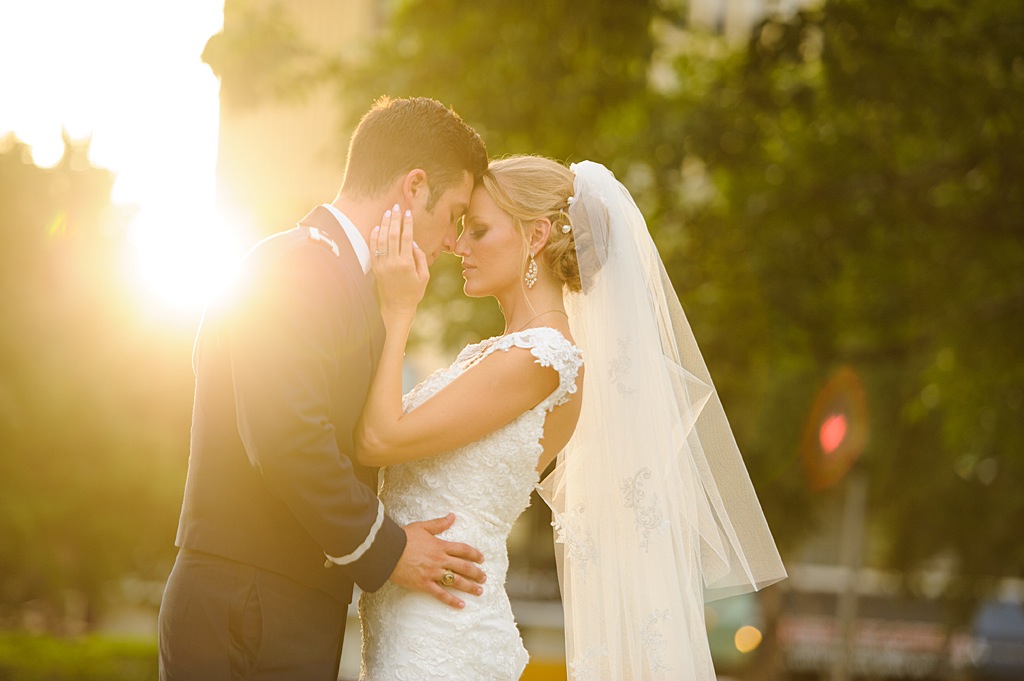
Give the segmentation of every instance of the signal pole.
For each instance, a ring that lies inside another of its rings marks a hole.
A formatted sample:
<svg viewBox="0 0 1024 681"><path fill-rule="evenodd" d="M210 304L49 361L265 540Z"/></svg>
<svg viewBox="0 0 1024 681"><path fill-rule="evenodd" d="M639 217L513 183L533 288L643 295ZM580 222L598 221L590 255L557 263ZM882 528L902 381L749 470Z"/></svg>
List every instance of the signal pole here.
<svg viewBox="0 0 1024 681"><path fill-rule="evenodd" d="M839 638L832 671L832 681L850 681L853 677L853 665L855 648L858 592L858 578L862 564L864 528L867 493L867 477L861 465L857 465L847 474L840 551L840 563L845 569L845 582L837 604L837 617L839 624Z"/></svg>

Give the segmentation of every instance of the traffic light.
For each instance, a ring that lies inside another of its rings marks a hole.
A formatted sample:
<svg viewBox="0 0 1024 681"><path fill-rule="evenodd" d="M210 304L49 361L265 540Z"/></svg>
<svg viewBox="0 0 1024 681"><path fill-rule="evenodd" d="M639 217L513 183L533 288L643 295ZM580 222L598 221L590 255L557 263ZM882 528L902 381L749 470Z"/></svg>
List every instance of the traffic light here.
<svg viewBox="0 0 1024 681"><path fill-rule="evenodd" d="M868 429L868 416L864 389L855 371L849 367L842 367L835 372L816 397L807 421L801 445L801 456L811 489L821 490L831 487L841 480L862 452L867 439Z"/></svg>

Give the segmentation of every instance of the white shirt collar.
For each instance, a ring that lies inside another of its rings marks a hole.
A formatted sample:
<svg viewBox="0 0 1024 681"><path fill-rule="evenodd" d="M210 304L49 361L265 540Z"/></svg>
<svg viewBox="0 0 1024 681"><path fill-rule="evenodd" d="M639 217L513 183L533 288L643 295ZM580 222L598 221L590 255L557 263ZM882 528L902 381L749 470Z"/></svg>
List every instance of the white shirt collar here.
<svg viewBox="0 0 1024 681"><path fill-rule="evenodd" d="M365 275L370 271L370 253L368 245L361 234L349 218L331 204L327 203L323 204L323 207L330 211L341 226L349 240Z"/></svg>

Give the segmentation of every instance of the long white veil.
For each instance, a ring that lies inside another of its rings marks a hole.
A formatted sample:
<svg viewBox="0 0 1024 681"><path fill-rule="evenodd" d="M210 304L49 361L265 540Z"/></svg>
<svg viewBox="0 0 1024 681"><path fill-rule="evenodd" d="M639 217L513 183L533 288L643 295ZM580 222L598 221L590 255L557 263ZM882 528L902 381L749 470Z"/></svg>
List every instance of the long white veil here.
<svg viewBox="0 0 1024 681"><path fill-rule="evenodd" d="M714 679L704 620L704 600L751 591L783 579L786 574L719 399L692 332L644 220L628 191L606 167L590 161L571 165L576 177L570 211L583 289L564 297L571 328L585 361L582 411L576 432L538 491L552 510L565 616L567 658L571 680Z"/></svg>

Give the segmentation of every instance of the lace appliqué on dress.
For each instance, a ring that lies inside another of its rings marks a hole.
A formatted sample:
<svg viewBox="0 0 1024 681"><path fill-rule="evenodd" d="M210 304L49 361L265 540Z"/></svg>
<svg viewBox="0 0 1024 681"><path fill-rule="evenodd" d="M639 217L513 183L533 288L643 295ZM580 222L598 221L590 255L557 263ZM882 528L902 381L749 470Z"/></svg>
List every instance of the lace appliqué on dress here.
<svg viewBox="0 0 1024 681"><path fill-rule="evenodd" d="M577 390L576 380L579 370L583 363L582 353L577 347L569 343L558 330L548 327L535 327L504 336L497 337L469 347L459 355L466 361L475 363L495 351L507 351L514 347L530 350L535 358L535 362L545 367L553 368L559 373L559 386L548 398L541 402L538 408L548 411L566 402Z"/></svg>

